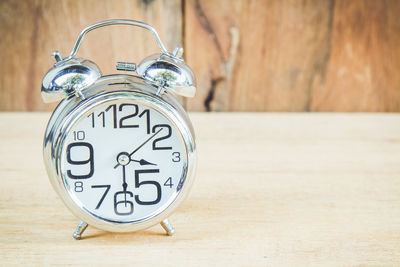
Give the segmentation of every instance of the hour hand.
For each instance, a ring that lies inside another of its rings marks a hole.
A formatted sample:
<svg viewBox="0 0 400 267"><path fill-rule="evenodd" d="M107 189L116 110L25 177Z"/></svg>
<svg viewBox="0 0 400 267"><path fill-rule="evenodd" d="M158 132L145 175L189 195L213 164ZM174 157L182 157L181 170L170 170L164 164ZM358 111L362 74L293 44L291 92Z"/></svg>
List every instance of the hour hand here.
<svg viewBox="0 0 400 267"><path fill-rule="evenodd" d="M145 160L144 159L138 160L131 159L131 161L138 162L141 166L146 165L152 165L156 166L157 164L152 163Z"/></svg>

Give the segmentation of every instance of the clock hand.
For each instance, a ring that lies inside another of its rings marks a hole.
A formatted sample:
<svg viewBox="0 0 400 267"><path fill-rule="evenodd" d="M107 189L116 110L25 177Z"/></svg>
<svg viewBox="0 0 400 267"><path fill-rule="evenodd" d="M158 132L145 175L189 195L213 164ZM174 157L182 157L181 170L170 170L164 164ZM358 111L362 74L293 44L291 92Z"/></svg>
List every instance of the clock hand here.
<svg viewBox="0 0 400 267"><path fill-rule="evenodd" d="M146 140L140 145L131 153L129 155L130 157L141 148L156 135L164 128L162 128L160 129ZM114 169L118 167L120 165L119 161L114 167Z"/></svg>
<svg viewBox="0 0 400 267"><path fill-rule="evenodd" d="M126 192L128 184L126 182L126 178L125 169L126 165L122 165L123 175L123 185L122 183L123 188L125 204L125 208L126 206Z"/></svg>
<svg viewBox="0 0 400 267"><path fill-rule="evenodd" d="M151 163L143 159L139 160L129 159L132 161L137 162L141 165L152 165L156 166L158 164Z"/></svg>
<svg viewBox="0 0 400 267"><path fill-rule="evenodd" d="M126 152L122 152L118 154L117 159L118 164L122 165L122 172L123 182L122 184L124 196L124 202L126 208L127 199L126 201L127 187L128 185L126 181L126 164L127 166L130 162L130 158L128 153Z"/></svg>
<svg viewBox="0 0 400 267"><path fill-rule="evenodd" d="M131 156L136 152L142 147L156 135L164 128L160 128L160 130L159 130L151 136L138 147L131 153L130 152L130 156Z"/></svg>
<svg viewBox="0 0 400 267"><path fill-rule="evenodd" d="M117 159L118 164L124 166L124 167L130 163L130 161L138 162L141 166L146 165L152 165L156 166L157 164L152 163L144 159L137 160L130 158L129 153L126 152L122 152L118 154Z"/></svg>

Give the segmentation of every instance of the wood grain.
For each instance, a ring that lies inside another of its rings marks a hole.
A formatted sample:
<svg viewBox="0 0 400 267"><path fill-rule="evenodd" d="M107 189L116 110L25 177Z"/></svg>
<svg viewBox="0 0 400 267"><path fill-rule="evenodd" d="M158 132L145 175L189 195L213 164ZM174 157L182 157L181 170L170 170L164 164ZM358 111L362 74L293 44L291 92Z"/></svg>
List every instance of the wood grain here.
<svg viewBox="0 0 400 267"><path fill-rule="evenodd" d="M88 25L98 21L113 18L129 18L147 22L155 27L163 41L169 49L182 44L182 28L181 5L180 0L164 1L126 1L88 0L78 1L74 0L58 1L17 1L8 0L0 2L0 33L2 37L0 43L0 56L2 60L0 66L0 110L52 110L55 105L47 105L42 103L40 92L41 81L44 75L52 66L54 59L50 56L53 50L59 50L64 56L69 54L80 31ZM114 26L91 32L84 40L78 55L87 58L96 62L104 74L116 73L115 62L120 61L139 62L145 57L158 52L159 50L151 34L141 29L124 26Z"/></svg>
<svg viewBox="0 0 400 267"><path fill-rule="evenodd" d="M329 61L325 78L326 82L313 87L311 109L317 111L400 111L400 22L399 18L400 10L400 1L336 1L334 12L335 16L332 34L332 42Z"/></svg>
<svg viewBox="0 0 400 267"><path fill-rule="evenodd" d="M193 66L199 80L200 93L193 101L189 101L189 106L196 110L203 110L205 101L208 110L218 110L263 111L267 110L282 111L309 110L310 87L316 76L323 72L329 55L330 35L332 16L332 4L328 1L235 1L233 5L231 1L198 1L192 0L185 7L186 12L185 21L185 44L188 54L188 63ZM208 51L202 54L198 51ZM204 39L200 43L197 39Z"/></svg>
<svg viewBox="0 0 400 267"><path fill-rule="evenodd" d="M39 92L42 78L53 63L50 53L56 48L65 55L69 53L78 34L82 28L97 21L113 18L129 18L144 21L154 26L159 32L169 49L183 44L186 52L184 56L196 74L198 83L198 93L195 98L181 101L189 110L198 111L376 111L400 112L400 23L398 17L400 13L400 2L396 0L355 0L350 2L343 0L231 0L206 1L202 0L125 0L65 0L61 1L51 0L20 1L4 0L0 3L0 73L0 110L52 110L55 105L46 105L42 103ZM123 26L99 30L88 35L79 54L98 63L104 74L115 73L114 64L118 61L131 61L138 62L144 57L158 51L150 34Z"/></svg>
<svg viewBox="0 0 400 267"><path fill-rule="evenodd" d="M200 91L197 97L189 102L189 107L194 110L239 111L400 111L400 24L398 18L400 11L400 1L335 1L256 1L215 1L187 0L185 6L185 44L189 64L193 66L198 78Z"/></svg>
<svg viewBox="0 0 400 267"><path fill-rule="evenodd" d="M127 266L359 266L400 266L400 114L351 114L199 113L190 114L196 130L199 163L196 181L191 194L171 218L177 233L171 237L166 236L159 225L141 232L121 234L107 233L89 226L82 241L74 241L71 236L77 220L67 209L53 191L46 176L41 156L42 136L50 113L0 113L0 175L2 179L0 190L0 266L52 266L56 265Z"/></svg>

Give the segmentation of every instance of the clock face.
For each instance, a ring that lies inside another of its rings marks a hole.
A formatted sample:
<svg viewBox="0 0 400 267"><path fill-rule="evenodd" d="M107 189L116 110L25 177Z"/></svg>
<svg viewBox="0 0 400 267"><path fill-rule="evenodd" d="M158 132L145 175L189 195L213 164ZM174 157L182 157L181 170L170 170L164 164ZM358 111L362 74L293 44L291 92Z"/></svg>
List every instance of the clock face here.
<svg viewBox="0 0 400 267"><path fill-rule="evenodd" d="M167 208L174 200L182 187L187 171L187 154L181 133L173 122L151 106L136 102L130 98L108 100L93 107L79 118L68 131L63 145L60 168L64 186L75 203L87 212L103 220L112 222L127 223L144 221L157 215Z"/></svg>

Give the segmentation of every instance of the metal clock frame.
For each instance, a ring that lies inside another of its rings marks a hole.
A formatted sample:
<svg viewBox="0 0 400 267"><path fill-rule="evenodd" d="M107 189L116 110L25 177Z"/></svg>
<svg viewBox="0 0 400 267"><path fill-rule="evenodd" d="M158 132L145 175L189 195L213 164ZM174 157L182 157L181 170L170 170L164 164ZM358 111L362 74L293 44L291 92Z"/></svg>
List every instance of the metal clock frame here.
<svg viewBox="0 0 400 267"><path fill-rule="evenodd" d="M45 134L43 148L44 161L51 184L68 208L81 220L74 234L75 239L80 239L82 233L88 224L104 230L115 232L127 232L141 230L160 223L169 235L173 234L174 230L167 218L186 197L193 183L196 164L196 152L195 137L192 125L184 109L175 99L166 92L159 94L156 87L140 77L129 75L109 75L100 78L82 93L83 99L73 96L63 100L57 107L49 121ZM61 169L61 157L64 147L64 142L73 125L91 108L105 101L117 98L132 99L144 103L159 112L173 123L173 127L180 133L186 151L187 163L183 185L176 194L175 199L168 202L166 207L160 207L159 212L151 217L129 223L120 223L105 221L86 211L73 200L64 184Z"/></svg>

